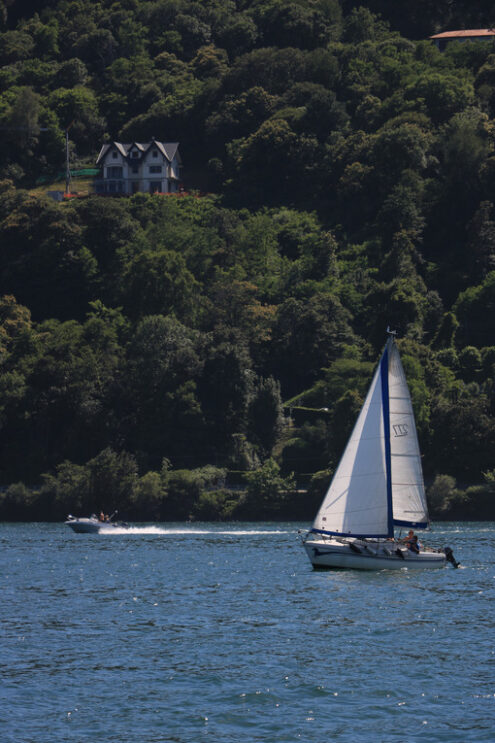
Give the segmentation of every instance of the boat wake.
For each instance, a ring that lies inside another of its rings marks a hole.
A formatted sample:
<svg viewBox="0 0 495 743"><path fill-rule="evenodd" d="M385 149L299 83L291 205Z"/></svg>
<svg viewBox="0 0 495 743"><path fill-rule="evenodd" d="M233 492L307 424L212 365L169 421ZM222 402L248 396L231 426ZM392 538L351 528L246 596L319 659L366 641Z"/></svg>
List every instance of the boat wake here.
<svg viewBox="0 0 495 743"><path fill-rule="evenodd" d="M290 530L262 530L234 529L224 530L193 528L177 527L169 528L149 525L144 526L135 526L127 528L119 527L100 533L102 535L154 535L158 536L177 535L192 536L201 535L222 536L265 535L278 535L291 533Z"/></svg>

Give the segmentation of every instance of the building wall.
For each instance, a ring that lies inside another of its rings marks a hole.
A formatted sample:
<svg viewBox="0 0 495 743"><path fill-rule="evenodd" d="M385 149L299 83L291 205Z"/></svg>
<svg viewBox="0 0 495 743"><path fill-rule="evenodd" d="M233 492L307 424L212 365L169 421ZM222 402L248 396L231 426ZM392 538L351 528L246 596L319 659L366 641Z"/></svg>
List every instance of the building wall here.
<svg viewBox="0 0 495 743"><path fill-rule="evenodd" d="M465 37L466 36L458 37L450 37L438 39L434 39L435 44L440 51L443 52L448 44L452 42L480 41L493 41L494 37L492 36L483 35L478 37L471 36Z"/></svg>

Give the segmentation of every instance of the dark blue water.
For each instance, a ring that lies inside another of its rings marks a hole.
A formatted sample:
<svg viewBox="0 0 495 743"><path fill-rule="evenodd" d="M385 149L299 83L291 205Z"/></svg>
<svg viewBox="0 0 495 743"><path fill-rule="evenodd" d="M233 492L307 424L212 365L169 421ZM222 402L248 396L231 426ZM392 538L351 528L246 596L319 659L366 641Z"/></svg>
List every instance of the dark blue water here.
<svg viewBox="0 0 495 743"><path fill-rule="evenodd" d="M142 528L126 534L76 535L63 525L0 524L2 599L0 605L0 740L4 743L195 743L202 740L211 743L374 742L383 743L495 741L495 657L494 652L495 524L437 525L430 540L440 545L450 544L464 568L420 571L314 572L301 545L295 524L178 525Z"/></svg>

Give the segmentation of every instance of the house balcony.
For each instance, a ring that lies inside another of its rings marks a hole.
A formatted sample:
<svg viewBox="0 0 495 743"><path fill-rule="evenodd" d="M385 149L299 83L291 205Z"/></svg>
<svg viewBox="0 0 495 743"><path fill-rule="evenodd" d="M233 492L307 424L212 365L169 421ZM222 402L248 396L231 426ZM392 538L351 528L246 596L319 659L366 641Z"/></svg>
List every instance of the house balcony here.
<svg viewBox="0 0 495 743"><path fill-rule="evenodd" d="M94 179L92 185L93 192L99 194L125 194L129 193L128 189L129 183L127 179L119 178L121 179Z"/></svg>
<svg viewBox="0 0 495 743"><path fill-rule="evenodd" d="M151 176L147 178L102 178L93 180L92 189L93 193L105 195L131 195L138 192L149 193L169 193L178 191L178 185L175 179L165 177L161 178Z"/></svg>

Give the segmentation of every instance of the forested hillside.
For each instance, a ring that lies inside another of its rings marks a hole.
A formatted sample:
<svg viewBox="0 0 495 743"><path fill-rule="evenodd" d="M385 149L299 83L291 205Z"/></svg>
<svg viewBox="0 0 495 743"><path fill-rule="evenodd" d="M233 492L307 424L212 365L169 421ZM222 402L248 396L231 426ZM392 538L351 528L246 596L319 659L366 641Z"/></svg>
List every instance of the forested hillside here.
<svg viewBox="0 0 495 743"><path fill-rule="evenodd" d="M40 2L0 1L0 396L0 517L59 518L67 511L120 507L132 518L278 516L283 505L294 517L309 518L338 459L360 406L389 325L395 329L413 397L433 511L438 516L494 517L495 409L495 42L452 43L441 54L427 36L451 28L488 27L494 19L489 2L413 2L330 0L53 0ZM103 141L179 141L187 195L76 198L57 203L33 191L41 177L49 183L64 169L65 131L70 125L71 167L93 166Z"/></svg>

